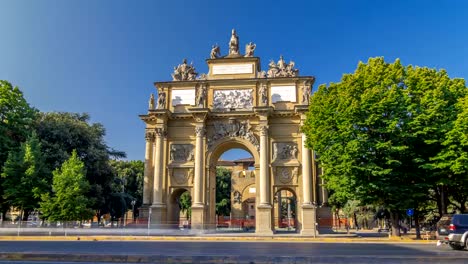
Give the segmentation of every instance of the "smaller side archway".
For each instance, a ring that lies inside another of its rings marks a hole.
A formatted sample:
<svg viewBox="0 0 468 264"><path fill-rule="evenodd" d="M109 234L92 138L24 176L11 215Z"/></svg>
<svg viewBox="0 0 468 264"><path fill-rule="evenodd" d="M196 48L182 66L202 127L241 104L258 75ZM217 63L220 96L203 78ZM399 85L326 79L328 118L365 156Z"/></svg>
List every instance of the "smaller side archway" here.
<svg viewBox="0 0 468 264"><path fill-rule="evenodd" d="M177 188L172 191L169 201L168 206L168 223L169 227L178 229L179 228L187 228L190 226L191 210L191 203L192 203L191 199L192 195L189 189L181 188Z"/></svg>
<svg viewBox="0 0 468 264"><path fill-rule="evenodd" d="M274 209L274 214L275 232L297 232L297 224L298 226L297 215L298 212L297 207L297 197L296 193L291 189L286 187L284 188L279 188L274 195L273 203Z"/></svg>

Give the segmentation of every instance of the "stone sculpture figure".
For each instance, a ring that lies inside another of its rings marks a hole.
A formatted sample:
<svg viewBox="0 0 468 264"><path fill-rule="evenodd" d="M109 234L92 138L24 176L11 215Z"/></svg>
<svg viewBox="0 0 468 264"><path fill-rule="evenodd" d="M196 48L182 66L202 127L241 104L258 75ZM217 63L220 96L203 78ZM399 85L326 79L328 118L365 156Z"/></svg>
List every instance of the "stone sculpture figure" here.
<svg viewBox="0 0 468 264"><path fill-rule="evenodd" d="M259 72L258 73L257 79L258 78L266 78L267 76L267 72L265 71L261 71Z"/></svg>
<svg viewBox="0 0 468 264"><path fill-rule="evenodd" d="M229 44L229 55L238 55L239 53L239 39L236 33L235 29L232 29L232 33L231 38Z"/></svg>
<svg viewBox="0 0 468 264"><path fill-rule="evenodd" d="M272 59L269 64L269 69L267 73L267 74L269 78L282 77L294 77L298 76L299 72L295 67L294 69L295 65L294 61L290 61L289 63L286 63L283 57L284 56L280 56L280 59L276 64Z"/></svg>
<svg viewBox="0 0 468 264"><path fill-rule="evenodd" d="M173 81L178 81L195 80L198 74L195 70L194 65L193 67L192 62L189 66L186 59L184 59L182 63L183 64L177 65L179 66L174 67L174 71L172 75Z"/></svg>
<svg viewBox="0 0 468 264"><path fill-rule="evenodd" d="M280 58L278 62L277 61L277 66L280 71L282 71L286 70L286 62L284 60L282 55L280 55Z"/></svg>
<svg viewBox="0 0 468 264"><path fill-rule="evenodd" d="M268 104L267 87L267 85L266 84L262 84L260 87L259 92L260 98L260 102L262 106L264 106Z"/></svg>
<svg viewBox="0 0 468 264"><path fill-rule="evenodd" d="M210 55L210 59L214 59L219 58L220 54L220 47L216 44L217 45L213 45L211 51Z"/></svg>
<svg viewBox="0 0 468 264"><path fill-rule="evenodd" d="M307 81L304 81L302 89L302 104L309 104L310 99L311 87Z"/></svg>
<svg viewBox="0 0 468 264"><path fill-rule="evenodd" d="M149 105L149 110L154 110L155 105L154 104L154 94L152 93L150 94Z"/></svg>
<svg viewBox="0 0 468 264"><path fill-rule="evenodd" d="M233 201L234 203L238 203L240 204L242 199L241 196L240 192L239 191L235 191L233 197L234 195Z"/></svg>
<svg viewBox="0 0 468 264"><path fill-rule="evenodd" d="M205 105L206 98L207 94L207 88L205 84L202 84L197 90L196 102L196 106L199 107L204 107Z"/></svg>
<svg viewBox="0 0 468 264"><path fill-rule="evenodd" d="M161 109L165 109L166 105L166 93L164 92L159 92L158 95L158 107L156 108Z"/></svg>
<svg viewBox="0 0 468 264"><path fill-rule="evenodd" d="M256 48L256 45L253 43L251 42L247 44L245 50L245 56L243 57L253 57L255 48Z"/></svg>
<svg viewBox="0 0 468 264"><path fill-rule="evenodd" d="M270 60L269 66L269 70L267 72L268 77L272 78L276 77L277 74L279 70L276 64L273 60Z"/></svg>
<svg viewBox="0 0 468 264"><path fill-rule="evenodd" d="M174 144L172 146L171 144L170 155L170 159L171 161L175 161L176 160L177 148Z"/></svg>
<svg viewBox="0 0 468 264"><path fill-rule="evenodd" d="M293 158L297 159L298 149L296 145L293 145L290 150L290 154L291 158Z"/></svg>

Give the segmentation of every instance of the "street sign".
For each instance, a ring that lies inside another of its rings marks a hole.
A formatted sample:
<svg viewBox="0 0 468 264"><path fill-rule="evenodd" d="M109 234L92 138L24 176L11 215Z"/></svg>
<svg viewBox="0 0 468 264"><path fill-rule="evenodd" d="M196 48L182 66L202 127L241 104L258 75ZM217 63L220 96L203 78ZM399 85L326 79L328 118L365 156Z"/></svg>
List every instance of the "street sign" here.
<svg viewBox="0 0 468 264"><path fill-rule="evenodd" d="M408 209L407 208L406 213L408 216L413 216L414 214L414 209Z"/></svg>

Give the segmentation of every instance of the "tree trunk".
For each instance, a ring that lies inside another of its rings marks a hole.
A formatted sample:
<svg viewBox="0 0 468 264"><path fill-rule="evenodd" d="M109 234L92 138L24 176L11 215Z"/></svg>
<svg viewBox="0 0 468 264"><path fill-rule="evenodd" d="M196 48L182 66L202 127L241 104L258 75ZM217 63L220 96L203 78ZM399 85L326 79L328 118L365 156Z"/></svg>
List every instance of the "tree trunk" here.
<svg viewBox="0 0 468 264"><path fill-rule="evenodd" d="M414 212L414 216L416 232L416 239L421 239L420 225L419 222L419 213L415 208ZM411 227L411 222L410 225Z"/></svg>
<svg viewBox="0 0 468 264"><path fill-rule="evenodd" d="M465 213L466 213L466 209L465 202L466 204L466 199L465 199L461 201L460 210L462 214Z"/></svg>
<svg viewBox="0 0 468 264"><path fill-rule="evenodd" d="M398 211L392 211L390 212L391 226L391 231L392 229L391 235L394 236L400 236L399 220L399 216Z"/></svg>
<svg viewBox="0 0 468 264"><path fill-rule="evenodd" d="M359 225L358 224L356 212L353 213L353 214L355 226L355 229L358 230L359 229Z"/></svg>
<svg viewBox="0 0 468 264"><path fill-rule="evenodd" d="M31 210L23 210L22 221L27 222L29 217L30 211Z"/></svg>
<svg viewBox="0 0 468 264"><path fill-rule="evenodd" d="M441 217L443 214L447 214L447 199L445 191L446 188L443 184L441 187L440 185L441 195Z"/></svg>

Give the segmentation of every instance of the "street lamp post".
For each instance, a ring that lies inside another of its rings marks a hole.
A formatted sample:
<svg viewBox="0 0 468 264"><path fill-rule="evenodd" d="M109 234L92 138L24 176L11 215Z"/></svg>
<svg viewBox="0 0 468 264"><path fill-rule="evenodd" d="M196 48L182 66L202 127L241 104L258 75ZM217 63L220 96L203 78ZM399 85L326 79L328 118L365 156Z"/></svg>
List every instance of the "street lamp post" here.
<svg viewBox="0 0 468 264"><path fill-rule="evenodd" d="M134 207L136 203L136 200L132 200L131 202L132 208L132 221L135 222L135 212Z"/></svg>

